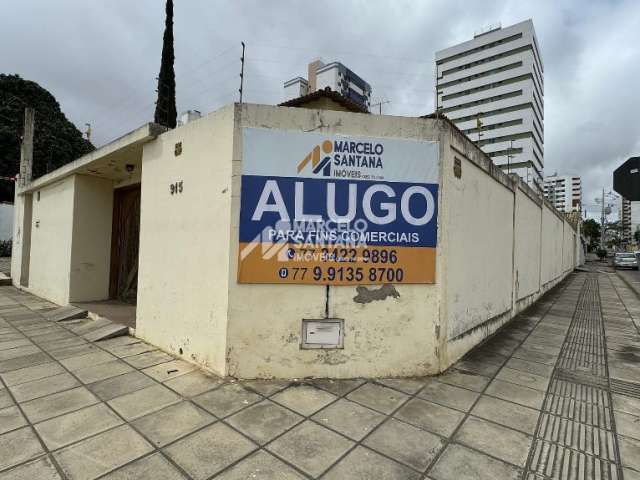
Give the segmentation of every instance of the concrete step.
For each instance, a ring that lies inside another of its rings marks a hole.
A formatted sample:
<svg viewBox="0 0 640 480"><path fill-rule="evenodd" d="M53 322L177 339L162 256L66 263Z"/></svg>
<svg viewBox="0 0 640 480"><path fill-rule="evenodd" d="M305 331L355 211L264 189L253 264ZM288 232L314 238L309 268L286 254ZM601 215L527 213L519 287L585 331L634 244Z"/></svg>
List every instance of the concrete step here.
<svg viewBox="0 0 640 480"><path fill-rule="evenodd" d="M102 327L92 331L82 336L88 341L95 342L112 338L128 335L129 330L127 326L126 326L111 322L110 325L106 325Z"/></svg>
<svg viewBox="0 0 640 480"><path fill-rule="evenodd" d="M71 321L66 325L69 330L78 335L91 342L107 339L119 336L127 335L129 331L128 327L114 322L105 317L91 317L80 319L76 319Z"/></svg>
<svg viewBox="0 0 640 480"><path fill-rule="evenodd" d="M0 286L11 286L12 284L12 282L11 277L1 272L0 273Z"/></svg>
<svg viewBox="0 0 640 480"><path fill-rule="evenodd" d="M83 323L75 325L69 328L74 332L79 335L83 336L103 327L111 325L113 322L106 318L102 317L96 319L87 318Z"/></svg>
<svg viewBox="0 0 640 480"><path fill-rule="evenodd" d="M89 311L88 317L69 321L68 328L76 334L91 342L112 338L119 336L128 335L129 331L128 327L124 325L116 323L106 317L101 316Z"/></svg>
<svg viewBox="0 0 640 480"><path fill-rule="evenodd" d="M86 318L88 314L87 310L84 310L74 306L68 305L49 311L45 313L45 318L50 321L59 322L83 318Z"/></svg>

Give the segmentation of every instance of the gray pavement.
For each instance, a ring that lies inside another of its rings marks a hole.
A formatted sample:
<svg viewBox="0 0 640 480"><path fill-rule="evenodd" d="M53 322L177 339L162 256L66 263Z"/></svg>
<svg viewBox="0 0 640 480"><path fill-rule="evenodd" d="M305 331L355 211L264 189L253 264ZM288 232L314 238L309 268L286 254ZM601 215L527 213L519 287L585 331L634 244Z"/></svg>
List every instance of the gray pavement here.
<svg viewBox="0 0 640 480"><path fill-rule="evenodd" d="M0 480L13 479L310 479L432 479L436 480L590 478L640 480L640 337L637 327L640 317L640 300L617 275L610 273L577 273L443 375L427 378L367 380L252 381L240 382L211 376L130 336L92 343L74 331L73 322L52 323L44 318L53 305L9 287L0 287Z"/></svg>

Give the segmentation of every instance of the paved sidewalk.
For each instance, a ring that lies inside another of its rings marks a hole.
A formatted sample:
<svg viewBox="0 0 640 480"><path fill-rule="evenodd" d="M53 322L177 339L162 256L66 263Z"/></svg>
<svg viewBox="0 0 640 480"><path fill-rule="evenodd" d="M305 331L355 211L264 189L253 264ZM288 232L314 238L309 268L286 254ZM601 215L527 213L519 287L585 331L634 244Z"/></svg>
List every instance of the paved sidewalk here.
<svg viewBox="0 0 640 480"><path fill-rule="evenodd" d="M636 327L640 319L640 300L616 275L603 273L577 273L445 374L434 378L366 380L255 381L238 383L203 374L192 366L132 337L124 337L92 343L73 332L73 322L50 323L41 315L53 305L9 287L0 287L0 480L13 479L275 479L430 479L439 480L585 478L640 480L640 336Z"/></svg>

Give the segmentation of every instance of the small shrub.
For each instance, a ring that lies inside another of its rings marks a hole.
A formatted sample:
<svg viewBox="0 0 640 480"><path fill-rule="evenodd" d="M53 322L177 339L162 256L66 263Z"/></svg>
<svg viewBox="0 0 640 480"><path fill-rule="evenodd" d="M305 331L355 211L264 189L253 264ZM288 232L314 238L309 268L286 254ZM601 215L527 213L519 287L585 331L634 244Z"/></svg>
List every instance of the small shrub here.
<svg viewBox="0 0 640 480"><path fill-rule="evenodd" d="M12 253L12 240L2 240L4 241L0 241L0 257L10 257Z"/></svg>

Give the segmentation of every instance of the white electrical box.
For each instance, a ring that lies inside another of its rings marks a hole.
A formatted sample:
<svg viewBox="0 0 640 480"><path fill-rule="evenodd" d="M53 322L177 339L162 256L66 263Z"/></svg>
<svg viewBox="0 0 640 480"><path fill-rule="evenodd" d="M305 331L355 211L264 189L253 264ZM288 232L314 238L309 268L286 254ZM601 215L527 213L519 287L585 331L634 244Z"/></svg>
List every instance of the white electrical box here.
<svg viewBox="0 0 640 480"><path fill-rule="evenodd" d="M302 341L301 348L305 349L320 348L343 348L344 326L344 320L339 319L308 320L304 319L302 325Z"/></svg>

